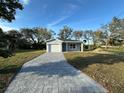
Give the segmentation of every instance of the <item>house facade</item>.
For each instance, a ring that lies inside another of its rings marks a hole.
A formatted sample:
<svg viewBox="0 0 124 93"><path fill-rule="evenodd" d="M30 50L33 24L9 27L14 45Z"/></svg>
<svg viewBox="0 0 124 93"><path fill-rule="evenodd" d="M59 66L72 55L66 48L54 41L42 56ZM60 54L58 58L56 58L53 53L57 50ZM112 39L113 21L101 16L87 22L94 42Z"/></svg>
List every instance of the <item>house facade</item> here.
<svg viewBox="0 0 124 93"><path fill-rule="evenodd" d="M53 40L48 40L46 44L47 53L48 52L62 52L75 51L83 51L83 42L82 41L74 40L65 40L55 39L51 39Z"/></svg>

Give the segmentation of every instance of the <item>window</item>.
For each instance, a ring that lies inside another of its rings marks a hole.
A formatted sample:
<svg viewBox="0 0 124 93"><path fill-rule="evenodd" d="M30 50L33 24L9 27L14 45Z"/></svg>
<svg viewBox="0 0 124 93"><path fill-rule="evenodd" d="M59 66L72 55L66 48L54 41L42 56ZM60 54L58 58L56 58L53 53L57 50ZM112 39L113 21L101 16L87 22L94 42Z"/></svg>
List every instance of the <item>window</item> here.
<svg viewBox="0 0 124 93"><path fill-rule="evenodd" d="M70 49L76 49L76 44L70 44Z"/></svg>

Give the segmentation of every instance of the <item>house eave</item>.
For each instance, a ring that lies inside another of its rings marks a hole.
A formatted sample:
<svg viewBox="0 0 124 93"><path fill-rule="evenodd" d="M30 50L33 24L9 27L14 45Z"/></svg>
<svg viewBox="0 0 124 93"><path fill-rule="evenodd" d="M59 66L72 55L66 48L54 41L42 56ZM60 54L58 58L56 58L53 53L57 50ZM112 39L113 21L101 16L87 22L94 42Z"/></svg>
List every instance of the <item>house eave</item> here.
<svg viewBox="0 0 124 93"><path fill-rule="evenodd" d="M65 43L82 43L84 42L78 41L62 41Z"/></svg>

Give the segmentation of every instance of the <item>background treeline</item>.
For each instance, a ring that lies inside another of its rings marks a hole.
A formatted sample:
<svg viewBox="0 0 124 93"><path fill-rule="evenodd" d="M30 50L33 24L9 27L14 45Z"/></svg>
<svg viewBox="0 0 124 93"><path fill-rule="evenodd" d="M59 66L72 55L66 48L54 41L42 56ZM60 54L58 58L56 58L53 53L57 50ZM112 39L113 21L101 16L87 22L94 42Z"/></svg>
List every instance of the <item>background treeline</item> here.
<svg viewBox="0 0 124 93"><path fill-rule="evenodd" d="M99 27L99 29L95 31L91 30L78 30L76 31L71 28L70 28L66 26L62 29L60 30L59 34L59 38L64 39L71 39L80 40L84 41L84 45L87 41L88 45L92 43L93 44L95 45L93 46L97 46L106 45L106 47L109 45L113 46L122 45L124 42L124 19L120 19L116 17L113 17L112 21L109 23L105 25L102 25L100 29Z"/></svg>
<svg viewBox="0 0 124 93"><path fill-rule="evenodd" d="M37 27L35 28L23 28L18 31L19 30L12 30L5 32L0 28L0 55L4 57L7 57L13 55L13 54L15 51L15 49L45 49L46 47L45 43L46 41L47 40L53 38L54 32L51 30L46 29L48 28L41 28Z"/></svg>
<svg viewBox="0 0 124 93"><path fill-rule="evenodd" d="M57 38L59 38L63 40L71 39L75 40L79 40L84 42L84 44L91 45L91 43L94 47L95 48L105 44L106 48L110 45L112 46L123 45L124 43L124 19L120 19L115 17L114 16L112 20L109 24L103 25L99 29L95 31L91 30L74 30L71 28L67 26L65 26L61 29L60 30L57 36ZM23 28L19 30L14 30L6 31L6 32L1 29L3 28L0 28L0 55L9 54L14 53L15 49L45 49L46 47L46 41L49 39L53 39L55 35L55 32L49 29L45 28L37 27L33 27L35 28Z"/></svg>
<svg viewBox="0 0 124 93"><path fill-rule="evenodd" d="M54 37L52 37L54 33L52 32L54 31L49 30L46 28L40 28L36 27L38 28L23 28L18 31L19 30L12 30L5 32L1 29L0 30L0 47L3 48L1 47L8 49L12 50L12 52L15 48L24 49L43 49L45 48L44 44L45 45L46 40L53 38Z"/></svg>

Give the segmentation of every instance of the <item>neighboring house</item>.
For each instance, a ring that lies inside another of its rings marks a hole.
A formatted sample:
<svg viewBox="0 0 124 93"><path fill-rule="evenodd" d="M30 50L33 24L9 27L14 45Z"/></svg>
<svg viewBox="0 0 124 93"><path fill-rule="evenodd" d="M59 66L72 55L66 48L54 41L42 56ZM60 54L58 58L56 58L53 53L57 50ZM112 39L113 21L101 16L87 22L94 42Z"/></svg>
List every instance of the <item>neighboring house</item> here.
<svg viewBox="0 0 124 93"><path fill-rule="evenodd" d="M61 52L74 51L83 51L83 42L82 41L74 40L65 40L55 39L51 39L53 40L48 40L46 44L47 48L47 52Z"/></svg>

